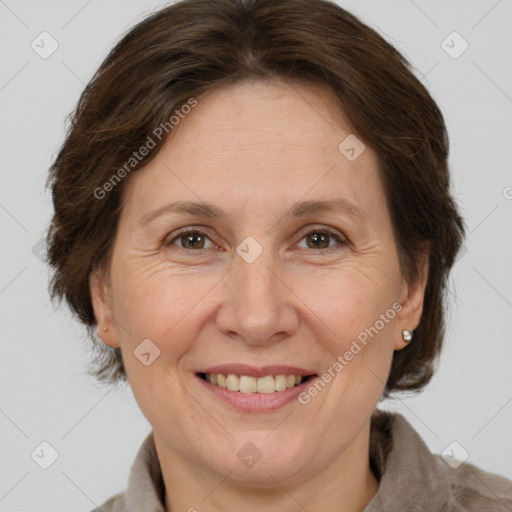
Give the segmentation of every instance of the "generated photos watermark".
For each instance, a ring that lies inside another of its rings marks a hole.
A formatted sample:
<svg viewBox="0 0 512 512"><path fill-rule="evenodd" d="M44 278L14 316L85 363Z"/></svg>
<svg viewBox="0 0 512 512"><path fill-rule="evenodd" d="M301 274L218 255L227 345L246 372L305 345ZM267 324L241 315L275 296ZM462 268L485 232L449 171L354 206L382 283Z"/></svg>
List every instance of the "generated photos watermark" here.
<svg viewBox="0 0 512 512"><path fill-rule="evenodd" d="M145 142L138 150L133 152L131 157L107 180L102 185L94 189L93 194L96 199L101 200L105 198L114 188L118 184L148 155L150 151L156 147L157 143L175 127L180 123L180 120L184 119L198 103L196 99L192 97L184 104L164 123L162 123L154 129L151 135L149 135Z"/></svg>
<svg viewBox="0 0 512 512"><path fill-rule="evenodd" d="M378 320L371 326L366 328L357 335L357 339L353 340L349 349L345 351L343 355L339 355L334 363L304 391L299 395L298 400L301 404L306 405L325 388L330 381L336 377L362 349L361 345L366 346L370 338L373 339L385 326L391 320L395 318L396 314L402 310L402 306L399 302L395 302L385 313L381 314Z"/></svg>

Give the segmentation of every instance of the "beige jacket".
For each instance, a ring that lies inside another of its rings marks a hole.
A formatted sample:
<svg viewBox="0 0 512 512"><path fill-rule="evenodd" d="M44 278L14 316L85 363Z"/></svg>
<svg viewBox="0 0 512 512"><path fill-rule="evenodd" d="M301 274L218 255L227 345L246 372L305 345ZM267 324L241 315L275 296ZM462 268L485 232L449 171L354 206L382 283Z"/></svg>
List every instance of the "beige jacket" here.
<svg viewBox="0 0 512 512"><path fill-rule="evenodd" d="M401 414L383 412L377 409L372 417L370 441L370 464L379 481L379 491L361 512L512 512L512 481L498 475L484 471L466 462L454 469L455 463L449 464L439 455L432 453L417 433ZM164 486L153 437L152 431L144 441L132 466L126 491L115 495L93 512L166 512L163 504ZM339 510L325 512L343 512Z"/></svg>

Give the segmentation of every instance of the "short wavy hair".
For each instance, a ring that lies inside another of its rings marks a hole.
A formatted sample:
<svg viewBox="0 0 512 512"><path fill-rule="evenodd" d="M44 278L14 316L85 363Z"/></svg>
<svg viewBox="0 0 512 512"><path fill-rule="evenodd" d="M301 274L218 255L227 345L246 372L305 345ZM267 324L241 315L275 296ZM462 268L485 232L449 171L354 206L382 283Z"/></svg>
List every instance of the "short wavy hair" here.
<svg viewBox="0 0 512 512"><path fill-rule="evenodd" d="M448 160L449 141L442 113L403 55L374 30L333 2L320 0L182 0L151 14L131 29L113 47L81 95L75 111L69 117L67 135L50 170L48 180L55 212L47 233L47 256L52 272L50 284L51 300L64 299L86 328L96 354L87 368L100 381L112 383L127 379L120 350L109 347L97 338L88 277L94 268L108 268L120 211L123 190L131 175L154 158L167 138L156 139L154 148L134 164L130 174L106 193L104 185L154 133L155 127L162 126L192 98L221 85L250 80L273 80L319 84L330 90L354 133L377 153L402 273L410 281L419 276L421 258L428 253L429 269L421 321L413 333L413 342L393 355L392 366L383 396L400 391L419 391L432 379L444 337L448 275L464 238L465 227L450 191Z"/></svg>

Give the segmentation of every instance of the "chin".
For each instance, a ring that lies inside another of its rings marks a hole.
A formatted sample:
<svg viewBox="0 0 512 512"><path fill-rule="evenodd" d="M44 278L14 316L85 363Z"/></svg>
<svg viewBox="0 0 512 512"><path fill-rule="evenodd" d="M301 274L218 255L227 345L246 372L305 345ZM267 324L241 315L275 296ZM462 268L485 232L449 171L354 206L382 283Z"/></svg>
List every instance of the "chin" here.
<svg viewBox="0 0 512 512"><path fill-rule="evenodd" d="M220 450L218 461L212 469L217 473L224 476L229 475L229 480L244 487L253 488L275 488L277 482L290 482L307 478L304 473L309 473L311 469L308 463L312 455L302 442L291 436L280 435L272 439L272 435L265 431L264 435L245 435L235 440L229 449ZM212 457L210 461L216 459Z"/></svg>

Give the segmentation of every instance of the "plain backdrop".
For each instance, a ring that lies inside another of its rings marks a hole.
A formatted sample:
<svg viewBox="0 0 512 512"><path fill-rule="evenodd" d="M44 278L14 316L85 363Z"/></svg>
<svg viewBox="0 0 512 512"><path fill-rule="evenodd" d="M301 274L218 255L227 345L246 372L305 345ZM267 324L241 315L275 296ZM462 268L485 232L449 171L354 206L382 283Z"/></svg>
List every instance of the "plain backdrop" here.
<svg viewBox="0 0 512 512"><path fill-rule="evenodd" d="M39 258L41 237L52 215L50 197L44 186L48 169L64 137L66 116L72 111L83 88L115 42L136 22L166 3L152 0L27 1L0 0L0 173L1 268L0 273L1 348L0 367L0 511L88 511L125 487L133 458L150 429L128 387L102 387L85 374L89 346L83 330L64 308L56 311L48 301L47 270ZM512 151L512 76L510 60L512 53L512 2L508 0L391 0L342 0L338 3L362 18L405 54L442 109L447 122L451 143L450 163L453 180L453 190L469 230L462 255L456 263L450 281L448 327L445 346L439 369L430 386L416 398L402 397L382 403L380 407L400 411L417 430L433 452L440 453L456 440L456 454L468 453L467 461L512 479L512 337ZM42 469L34 460L41 451L59 456L48 469ZM50 51L53 38L59 47L45 59L33 47L45 36L45 51Z"/></svg>

